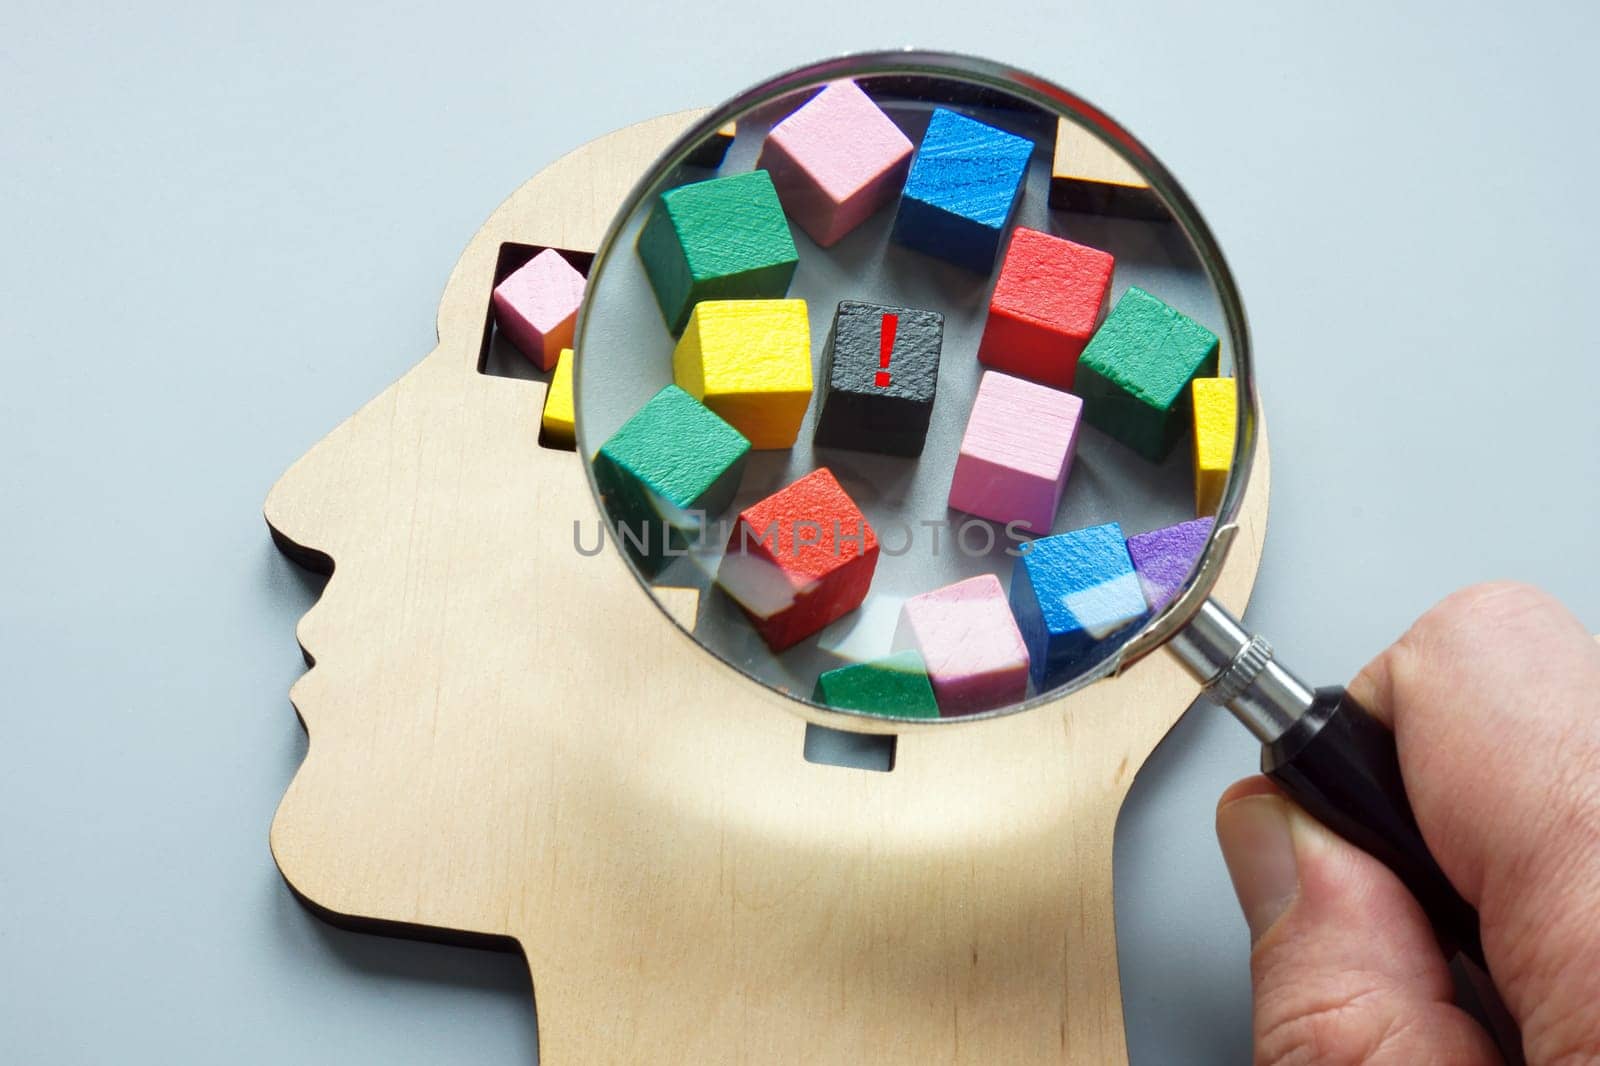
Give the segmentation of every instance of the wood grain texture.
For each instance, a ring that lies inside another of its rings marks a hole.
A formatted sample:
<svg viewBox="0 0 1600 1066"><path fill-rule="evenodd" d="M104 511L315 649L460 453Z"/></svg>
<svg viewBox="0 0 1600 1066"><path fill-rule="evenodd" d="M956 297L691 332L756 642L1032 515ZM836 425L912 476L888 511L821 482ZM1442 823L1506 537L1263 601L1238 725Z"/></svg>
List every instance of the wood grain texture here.
<svg viewBox="0 0 1600 1066"><path fill-rule="evenodd" d="M673 352L674 381L735 427L758 449L791 449L812 398L813 380L808 311L805 299L702 300L695 305Z"/></svg>
<svg viewBox="0 0 1600 1066"><path fill-rule="evenodd" d="M585 559L573 549L573 520L598 514L577 454L536 446L544 384L476 373L485 309L501 242L592 250L638 174L696 115L657 118L595 142L556 162L506 200L464 251L445 287L435 350L300 459L271 491L265 513L279 543L297 558L335 573L297 633L314 666L290 692L311 741L271 827L272 852L289 885L322 916L352 927L508 947L524 951L535 985L544 1066L611 1064L1095 1064L1126 1058L1113 926L1112 845L1116 815L1136 771L1198 691L1174 660L1159 654L1065 702L974 727L936 723L902 735L890 774L806 763L803 724L784 698L719 665L651 603L615 552ZM1241 613L1258 566L1268 504L1265 440L1217 596ZM695 595L687 590L669 606L675 619L693 619Z"/></svg>
<svg viewBox="0 0 1600 1066"><path fill-rule="evenodd" d="M783 651L859 607L867 595L880 556L877 537L861 511L828 468L820 467L738 513L718 573L718 583L745 611L755 629L773 651Z"/></svg>
<svg viewBox="0 0 1600 1066"><path fill-rule="evenodd" d="M1074 389L1084 400L1084 419L1152 461L1161 461L1189 428L1190 397L1189 384L1194 377L1215 375L1220 341L1211 331L1137 286L1129 286L1083 351L1075 377Z"/></svg>
<svg viewBox="0 0 1600 1066"><path fill-rule="evenodd" d="M827 671L819 675L812 697L815 701L834 708L857 710L875 714L911 718L937 718L939 710L922 655L914 649L906 649L873 661L861 662Z"/></svg>
<svg viewBox="0 0 1600 1066"><path fill-rule="evenodd" d="M654 575L670 562L668 544L681 551L700 532L702 515L718 514L733 503L750 449L749 440L677 385L663 387L598 449L593 464L596 485L607 503L608 513L622 543L631 551L643 570Z"/></svg>
<svg viewBox="0 0 1600 1066"><path fill-rule="evenodd" d="M576 422L573 386L573 352L569 347L561 350L551 377L541 416L541 443L548 447L576 449Z"/></svg>
<svg viewBox="0 0 1600 1066"><path fill-rule="evenodd" d="M822 446L905 456L921 455L936 398L943 339L943 315L933 311L847 300L838 304L823 353L823 394L813 439Z"/></svg>
<svg viewBox="0 0 1600 1066"><path fill-rule="evenodd" d="M1036 692L1060 685L1103 659L1114 645L1108 639L1147 616L1148 607L1119 523L1112 522L1036 539L1012 569L1009 601L1028 652L1030 670Z"/></svg>
<svg viewBox="0 0 1600 1066"><path fill-rule="evenodd" d="M1203 517L1137 534L1127 539L1127 550L1138 577L1143 595L1153 611L1160 611L1180 590L1201 554L1213 523L1213 518Z"/></svg>
<svg viewBox="0 0 1600 1066"><path fill-rule="evenodd" d="M1099 137L1073 122L1060 119L1054 149L1049 202L1052 207L1072 211L1164 221L1171 217L1168 209L1135 169L1106 145Z"/></svg>
<svg viewBox="0 0 1600 1066"><path fill-rule="evenodd" d="M553 249L545 249L495 287L493 294L494 309L499 326L513 344L541 370L552 370L561 350L571 346L578 312L585 288L585 277Z"/></svg>
<svg viewBox="0 0 1600 1066"><path fill-rule="evenodd" d="M773 128L765 140L756 166L768 170L787 215L821 247L830 247L897 196L908 172L913 146L897 125L852 81L832 83Z"/></svg>
<svg viewBox="0 0 1600 1066"><path fill-rule="evenodd" d="M701 300L772 298L785 296L798 261L797 251L770 176L765 171L757 170L671 188L661 194L641 231L636 247L671 333L680 333L694 305Z"/></svg>
<svg viewBox="0 0 1600 1066"><path fill-rule="evenodd" d="M980 363L1061 389L1072 388L1078 358L1102 319L1114 269L1114 257L1109 253L1021 226L1014 229L993 291L978 352Z"/></svg>
<svg viewBox="0 0 1600 1066"><path fill-rule="evenodd" d="M974 398L952 476L948 506L1003 524L1020 523L1023 529L1039 536L1050 532L1072 464L1084 403L1078 396L990 370L984 373Z"/></svg>
<svg viewBox="0 0 1600 1066"><path fill-rule="evenodd" d="M1213 515L1218 508L1231 466L1235 442L1237 418L1237 392L1234 378L1197 378L1192 382L1193 428L1193 462L1197 516Z"/></svg>
<svg viewBox="0 0 1600 1066"><path fill-rule="evenodd" d="M943 717L957 717L1020 701L1026 696L1029 656L997 576L984 573L910 598L903 605L893 644L896 649L918 650L926 664Z"/></svg>
<svg viewBox="0 0 1600 1066"><path fill-rule="evenodd" d="M987 275L1013 216L1033 146L1031 141L940 107L933 113L906 180L891 237L897 243Z"/></svg>

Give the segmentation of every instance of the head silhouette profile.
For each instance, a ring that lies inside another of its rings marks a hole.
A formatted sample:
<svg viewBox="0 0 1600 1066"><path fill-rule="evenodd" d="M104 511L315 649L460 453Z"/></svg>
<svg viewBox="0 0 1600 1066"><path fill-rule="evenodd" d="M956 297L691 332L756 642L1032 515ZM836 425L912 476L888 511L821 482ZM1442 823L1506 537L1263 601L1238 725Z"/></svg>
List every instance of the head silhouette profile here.
<svg viewBox="0 0 1600 1066"><path fill-rule="evenodd" d="M525 953L537 995L542 1063L1105 1063L1125 1056L1112 919L1111 860L1115 815L1139 765L1192 699L1197 688L1162 654L1063 703L976 725L904 735L891 773L813 764L802 757L805 724L778 695L718 662L659 609L616 551L585 558L572 547L573 520L593 521L597 507L577 455L539 445L543 384L479 374L479 350L500 248L508 243L592 251L636 176L696 116L680 113L612 134L554 163L501 205L458 260L439 308L437 348L300 459L271 491L265 513L280 546L333 576L297 631L312 667L290 692L311 741L272 825L272 853L292 889L327 918L369 929L506 946ZM1239 610L1259 562L1259 528L1237 537L1217 594ZM1259 461L1245 513L1262 513L1267 476Z"/></svg>

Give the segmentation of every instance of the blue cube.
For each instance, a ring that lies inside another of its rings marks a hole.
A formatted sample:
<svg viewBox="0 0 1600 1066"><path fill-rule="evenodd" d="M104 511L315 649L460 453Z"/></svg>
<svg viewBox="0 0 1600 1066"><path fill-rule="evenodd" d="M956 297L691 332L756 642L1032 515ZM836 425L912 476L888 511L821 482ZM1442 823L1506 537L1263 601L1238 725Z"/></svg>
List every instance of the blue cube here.
<svg viewBox="0 0 1600 1066"><path fill-rule="evenodd" d="M1041 692L1065 681L1101 661L1116 645L1111 639L1147 617L1147 606L1119 524L1110 523L1033 540L1025 549L1013 569L1008 600L1030 655L1030 668L1035 688Z"/></svg>
<svg viewBox="0 0 1600 1066"><path fill-rule="evenodd" d="M1031 141L943 108L934 111L905 183L892 236L897 243L981 273L991 272L1002 239L1010 223L1034 147Z"/></svg>

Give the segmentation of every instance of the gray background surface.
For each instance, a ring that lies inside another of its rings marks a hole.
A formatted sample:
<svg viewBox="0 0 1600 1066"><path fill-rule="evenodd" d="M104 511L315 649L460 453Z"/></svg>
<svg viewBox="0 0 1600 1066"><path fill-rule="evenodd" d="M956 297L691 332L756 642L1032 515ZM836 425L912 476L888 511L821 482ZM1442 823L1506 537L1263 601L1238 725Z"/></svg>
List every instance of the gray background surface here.
<svg viewBox="0 0 1600 1066"><path fill-rule="evenodd" d="M1033 68L1090 96L1144 138L1187 185L1227 249L1251 314L1274 449L1273 521L1251 618L1310 679L1343 679L1437 596L1471 580L1508 575L1548 585L1600 630L1600 440L1592 117L1600 11L1585 5L1262 5L988 3L932 10L925 2L665 5L456 3L440 14L387 5L143 6L11 2L0 46L0 361L0 653L5 763L0 775L0 1042L13 1062L531 1062L537 1038L527 981L516 958L346 934L321 926L288 897L265 849L269 817L305 746L285 693L302 668L291 630L316 588L273 551L258 513L268 485L297 455L431 348L435 305L454 257L490 209L525 177L582 140L658 112L711 102L779 67L840 50L911 42L987 53ZM1256 757L1245 732L1203 708L1188 716L1142 774L1120 828L1118 918L1130 1040L1136 1063L1240 1062L1247 1054L1246 940L1211 833L1212 802Z"/></svg>

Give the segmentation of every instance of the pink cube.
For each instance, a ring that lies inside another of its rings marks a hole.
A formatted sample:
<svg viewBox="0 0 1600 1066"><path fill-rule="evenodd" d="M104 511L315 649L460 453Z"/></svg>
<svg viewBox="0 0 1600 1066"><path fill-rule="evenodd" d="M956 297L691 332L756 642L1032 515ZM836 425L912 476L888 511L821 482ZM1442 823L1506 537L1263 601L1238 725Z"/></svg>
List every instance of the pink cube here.
<svg viewBox="0 0 1600 1066"><path fill-rule="evenodd" d="M1016 523L1013 530L1039 536L1049 533L1071 466L1083 408L1081 397L991 370L982 376L957 458L948 501L950 507L1008 525Z"/></svg>
<svg viewBox="0 0 1600 1066"><path fill-rule="evenodd" d="M494 287L492 300L498 326L516 347L542 370L552 370L562 349L572 347L576 317L584 293L585 277L554 249L545 249Z"/></svg>
<svg viewBox="0 0 1600 1066"><path fill-rule="evenodd" d="M911 142L879 107L852 81L832 83L773 128L765 140L756 166L767 169L786 213L821 247L831 246L898 194L905 180L913 150Z"/></svg>
<svg viewBox="0 0 1600 1066"><path fill-rule="evenodd" d="M998 577L986 573L912 598L903 605L893 644L894 650L915 649L922 654L942 717L971 714L1019 701L1026 696L1030 658Z"/></svg>

